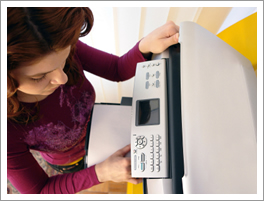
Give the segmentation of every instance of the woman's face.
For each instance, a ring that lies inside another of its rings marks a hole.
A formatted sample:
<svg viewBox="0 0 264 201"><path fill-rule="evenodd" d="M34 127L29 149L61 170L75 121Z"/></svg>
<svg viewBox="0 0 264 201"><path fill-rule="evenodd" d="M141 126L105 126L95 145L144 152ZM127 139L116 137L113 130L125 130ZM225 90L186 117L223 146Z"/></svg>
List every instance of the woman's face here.
<svg viewBox="0 0 264 201"><path fill-rule="evenodd" d="M33 102L37 99L32 97L36 97L40 100L46 97L54 92L59 86L64 84L68 81L68 77L63 70L66 62L67 56L68 58L70 52L71 46L64 49L50 54L44 57L38 62L32 65L20 67L11 71L10 75L17 81L19 85L17 93L18 99L27 102Z"/></svg>

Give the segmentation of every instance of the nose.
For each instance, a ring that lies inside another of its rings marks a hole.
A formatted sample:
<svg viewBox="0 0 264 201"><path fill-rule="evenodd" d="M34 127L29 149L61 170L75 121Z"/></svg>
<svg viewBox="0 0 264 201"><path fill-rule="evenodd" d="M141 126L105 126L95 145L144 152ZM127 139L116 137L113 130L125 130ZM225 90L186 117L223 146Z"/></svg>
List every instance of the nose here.
<svg viewBox="0 0 264 201"><path fill-rule="evenodd" d="M52 78L50 82L52 84L58 84L62 85L66 83L68 81L68 77L66 73L63 70L63 68L59 68L52 72L52 75L53 73Z"/></svg>

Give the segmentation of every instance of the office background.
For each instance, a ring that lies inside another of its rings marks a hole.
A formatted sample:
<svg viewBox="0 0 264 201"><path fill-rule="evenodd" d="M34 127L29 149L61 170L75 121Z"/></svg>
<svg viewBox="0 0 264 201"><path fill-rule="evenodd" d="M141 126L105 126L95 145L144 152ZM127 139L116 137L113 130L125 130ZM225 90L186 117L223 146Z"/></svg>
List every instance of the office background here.
<svg viewBox="0 0 264 201"><path fill-rule="evenodd" d="M81 40L91 46L116 55L121 56L131 48L141 39L153 30L166 23L166 21L172 20L178 25L184 21L192 21L202 26L214 34L217 35L231 26L257 12L257 7L100 7L94 6L96 7L90 7L94 15L94 26L91 32ZM134 78L127 81L118 83L109 81L98 77L88 73L85 74L93 85L96 91L96 102L105 102L120 103L121 97L125 96L132 97L133 91ZM254 69L257 74L256 67L255 65ZM256 32L256 30L251 30L251 32ZM258 33L250 33L255 35Z"/></svg>

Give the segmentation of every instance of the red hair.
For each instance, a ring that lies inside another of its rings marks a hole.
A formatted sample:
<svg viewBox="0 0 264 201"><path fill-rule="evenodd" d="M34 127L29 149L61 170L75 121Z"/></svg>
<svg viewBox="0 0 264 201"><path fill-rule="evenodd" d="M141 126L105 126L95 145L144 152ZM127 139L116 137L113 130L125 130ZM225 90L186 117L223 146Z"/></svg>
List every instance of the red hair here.
<svg viewBox="0 0 264 201"><path fill-rule="evenodd" d="M19 8L11 7L7 9L7 118L15 121L24 123L35 120L37 116L36 114L32 114L24 108L23 108L17 98L17 94L18 82L10 76L10 71L19 67L32 64L50 53L63 49L71 45L71 51L67 60L64 70L68 77L68 81L66 84L71 85L77 83L81 76L73 57L74 55L75 45L79 38L88 34L93 26L93 14L89 8L61 8L57 7L29 8Z"/></svg>

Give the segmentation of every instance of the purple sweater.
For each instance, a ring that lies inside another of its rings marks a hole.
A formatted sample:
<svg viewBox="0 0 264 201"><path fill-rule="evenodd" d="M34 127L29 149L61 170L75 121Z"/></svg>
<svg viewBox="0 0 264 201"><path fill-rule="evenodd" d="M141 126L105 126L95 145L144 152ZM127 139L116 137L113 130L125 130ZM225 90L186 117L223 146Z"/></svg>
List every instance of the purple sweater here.
<svg viewBox="0 0 264 201"><path fill-rule="evenodd" d="M69 86L63 85L45 99L39 102L41 118L37 121L26 126L8 122L7 129L7 176L9 180L17 189L21 193L35 194L38 193L75 193L93 186L99 183L96 175L94 166L82 170L75 173L70 173L49 177L34 158L29 150L32 149L39 151L45 160L52 164L67 164L76 160L85 155L84 145L85 146L86 127L90 118L90 113L95 101L95 92L90 82L85 77L83 85L79 83L75 86ZM80 41L78 41L76 47L75 59L83 75L84 70L112 81L124 81L134 76L137 62L146 61L138 49L138 43L127 53L121 57L106 53L88 46ZM26 107L32 108L35 103L22 103Z"/></svg>

